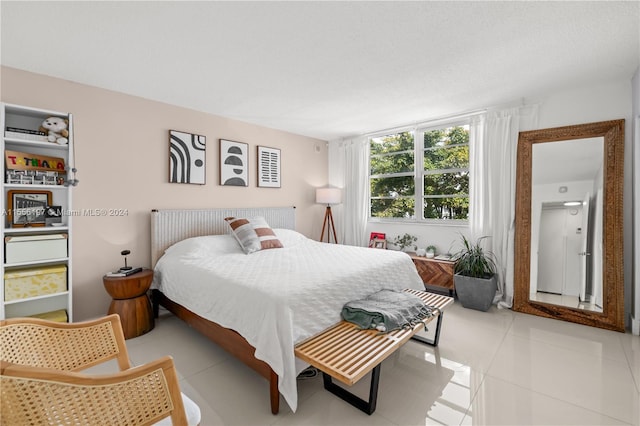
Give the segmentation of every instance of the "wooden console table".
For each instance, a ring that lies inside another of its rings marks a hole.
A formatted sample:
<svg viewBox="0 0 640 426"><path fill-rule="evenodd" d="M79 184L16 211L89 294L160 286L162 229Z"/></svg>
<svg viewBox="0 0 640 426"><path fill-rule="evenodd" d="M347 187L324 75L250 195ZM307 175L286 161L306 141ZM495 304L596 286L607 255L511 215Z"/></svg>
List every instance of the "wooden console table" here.
<svg viewBox="0 0 640 426"><path fill-rule="evenodd" d="M448 294L452 295L455 290L453 277L454 273L455 262L446 260L436 260L436 259L418 256L414 253L408 253L412 259L416 267L418 273L426 285L438 286L448 290Z"/></svg>

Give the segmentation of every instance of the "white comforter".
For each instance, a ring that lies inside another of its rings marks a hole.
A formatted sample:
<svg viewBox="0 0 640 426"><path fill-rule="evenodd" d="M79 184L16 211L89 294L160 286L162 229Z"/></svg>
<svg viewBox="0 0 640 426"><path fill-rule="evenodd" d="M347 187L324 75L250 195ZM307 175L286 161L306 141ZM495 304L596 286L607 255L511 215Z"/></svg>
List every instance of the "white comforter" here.
<svg viewBox="0 0 640 426"><path fill-rule="evenodd" d="M255 356L269 364L279 378L279 390L294 412L297 407L296 375L307 366L293 355L295 344L329 327L340 320L340 312L346 302L358 299L384 288L399 289L408 288L425 289L409 256L400 252L315 242L291 230L275 229L276 233L285 248L265 250L245 255L232 235L205 236L184 240L170 247L156 265L153 287L161 290L166 296L202 317L238 332L256 349Z"/></svg>

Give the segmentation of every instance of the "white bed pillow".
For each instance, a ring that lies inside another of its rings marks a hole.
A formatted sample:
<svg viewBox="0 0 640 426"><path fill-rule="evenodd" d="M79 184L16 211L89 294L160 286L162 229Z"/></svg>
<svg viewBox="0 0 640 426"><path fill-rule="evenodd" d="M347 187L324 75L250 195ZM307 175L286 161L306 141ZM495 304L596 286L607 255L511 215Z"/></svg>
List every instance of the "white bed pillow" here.
<svg viewBox="0 0 640 426"><path fill-rule="evenodd" d="M278 239L274 232L263 217L257 217L249 219L243 218L228 217L224 219L230 227L231 231L245 253L250 254L261 250L279 248L284 247Z"/></svg>
<svg viewBox="0 0 640 426"><path fill-rule="evenodd" d="M165 250L165 254L169 253L173 256L188 256L192 254L200 254L205 250L213 254L229 254L236 253L241 254L243 253L237 242L233 236L229 234L223 235L214 235L189 238L175 243Z"/></svg>
<svg viewBox="0 0 640 426"><path fill-rule="evenodd" d="M301 243L309 239L300 233L296 231L290 229L280 228L274 228L273 230L280 241L284 247L291 247Z"/></svg>
<svg viewBox="0 0 640 426"><path fill-rule="evenodd" d="M214 235L195 237L189 238L175 243L165 250L164 253L171 253L172 256L188 256L192 254L199 255L205 252L215 255L232 254L245 254L237 240L232 234L225 234L223 235ZM273 231L283 247L293 247L309 239L301 234L293 230L281 228L274 228Z"/></svg>

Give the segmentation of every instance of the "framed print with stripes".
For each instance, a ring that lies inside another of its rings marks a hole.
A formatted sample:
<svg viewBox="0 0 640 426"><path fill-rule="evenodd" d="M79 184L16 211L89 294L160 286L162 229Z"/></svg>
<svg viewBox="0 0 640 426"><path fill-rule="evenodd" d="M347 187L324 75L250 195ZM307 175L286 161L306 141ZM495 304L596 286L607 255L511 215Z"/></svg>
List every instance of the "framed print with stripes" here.
<svg viewBox="0 0 640 426"><path fill-rule="evenodd" d="M281 188L281 153L280 149L258 146L258 187Z"/></svg>

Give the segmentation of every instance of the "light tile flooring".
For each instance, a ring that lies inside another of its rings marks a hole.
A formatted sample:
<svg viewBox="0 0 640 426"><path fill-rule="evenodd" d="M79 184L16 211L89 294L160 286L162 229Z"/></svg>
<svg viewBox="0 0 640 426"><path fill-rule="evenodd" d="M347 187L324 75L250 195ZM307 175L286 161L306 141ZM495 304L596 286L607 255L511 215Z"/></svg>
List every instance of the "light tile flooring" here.
<svg viewBox="0 0 640 426"><path fill-rule="evenodd" d="M299 380L299 407L294 414L282 399L280 414L274 417L270 412L267 381L168 313L160 316L153 331L127 342L132 362L137 365L167 354L174 357L180 375L182 390L200 405L203 425L387 425L464 424L491 425L544 424L601 425L640 424L640 337L492 308L488 313L464 309L456 302L445 314L439 348L434 348L411 341L383 363L377 411L370 417L323 390L321 377ZM365 377L351 389L364 397L368 389L369 378Z"/></svg>

